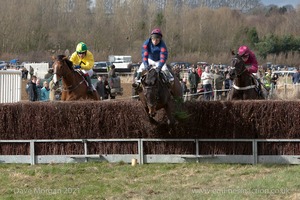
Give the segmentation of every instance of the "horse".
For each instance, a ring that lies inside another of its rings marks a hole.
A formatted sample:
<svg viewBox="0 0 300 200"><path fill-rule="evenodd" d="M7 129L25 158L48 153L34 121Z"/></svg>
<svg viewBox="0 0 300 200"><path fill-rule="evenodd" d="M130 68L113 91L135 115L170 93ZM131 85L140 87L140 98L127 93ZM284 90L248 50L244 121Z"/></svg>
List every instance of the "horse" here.
<svg viewBox="0 0 300 200"><path fill-rule="evenodd" d="M234 55L231 62L231 69L229 73L230 76L233 81L232 87L228 94L227 99L228 100L243 100L254 99L252 100L259 99L264 99L262 95L260 93L259 87L253 75L249 73L242 58L238 54L234 54L234 52L231 53Z"/></svg>
<svg viewBox="0 0 300 200"><path fill-rule="evenodd" d="M83 76L82 72L73 69L73 63L64 55L59 55L54 61L53 65L52 65L54 72L53 80L54 84L58 84L59 81L62 77L62 89L61 100L64 101L85 100L89 99L90 100L98 100L100 99L98 94L94 89L92 93L88 93L88 84Z"/></svg>
<svg viewBox="0 0 300 200"><path fill-rule="evenodd" d="M145 108L146 112L147 112L151 122L156 122L154 119L157 111L163 108L166 112L168 120L168 125L174 125L176 121L174 115L175 104L175 100L180 100L182 97L182 93L180 83L177 77L174 76L174 82L172 85L168 85L167 81L163 74L156 71L155 68L152 68L142 76L141 82L141 86L137 89L139 97Z"/></svg>

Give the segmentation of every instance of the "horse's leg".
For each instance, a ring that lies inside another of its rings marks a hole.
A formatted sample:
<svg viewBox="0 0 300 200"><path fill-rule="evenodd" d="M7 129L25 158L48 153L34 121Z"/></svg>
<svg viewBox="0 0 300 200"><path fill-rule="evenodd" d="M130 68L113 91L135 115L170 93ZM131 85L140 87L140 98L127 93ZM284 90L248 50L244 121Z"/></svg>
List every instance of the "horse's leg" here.
<svg viewBox="0 0 300 200"><path fill-rule="evenodd" d="M89 99L96 100L100 100L99 96L96 90L94 90L91 94L90 92Z"/></svg>
<svg viewBox="0 0 300 200"><path fill-rule="evenodd" d="M171 89L171 94L172 92L173 97L178 98L183 98L183 95L181 85L178 78L176 77L174 77L174 82L170 89Z"/></svg>
<svg viewBox="0 0 300 200"><path fill-rule="evenodd" d="M66 101L67 99L67 95L65 91L64 90L61 94L61 99L62 101Z"/></svg>
<svg viewBox="0 0 300 200"><path fill-rule="evenodd" d="M148 116L150 123L154 124L158 124L158 123L154 118L154 116L152 116L149 114L149 110L148 106L145 106L145 110Z"/></svg>
<svg viewBox="0 0 300 200"><path fill-rule="evenodd" d="M177 122L176 121L173 115L172 109L168 106L165 110L167 114L168 122L167 120L169 130L168 131L169 134L175 133L173 132L176 131L175 126Z"/></svg>
<svg viewBox="0 0 300 200"><path fill-rule="evenodd" d="M174 108L174 104L173 104L172 100L166 105L165 109L167 116L168 120L167 124L168 122L168 125L172 127L175 123L175 119L173 113Z"/></svg>

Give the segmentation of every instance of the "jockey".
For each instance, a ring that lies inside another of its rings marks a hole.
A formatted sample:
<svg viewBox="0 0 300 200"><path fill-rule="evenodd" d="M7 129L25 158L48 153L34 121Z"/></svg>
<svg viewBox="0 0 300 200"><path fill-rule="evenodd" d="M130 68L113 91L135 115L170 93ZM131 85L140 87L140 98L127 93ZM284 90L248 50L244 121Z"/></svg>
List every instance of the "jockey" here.
<svg viewBox="0 0 300 200"><path fill-rule="evenodd" d="M82 42L81 42L77 45L76 50L71 56L69 60L73 62L74 68L75 69L79 69L83 72L85 80L88 82L88 91L91 92L93 91L93 87L91 83L91 78L89 78L93 75L93 71L92 68L94 64L94 57L92 53L88 50L86 44Z"/></svg>
<svg viewBox="0 0 300 200"><path fill-rule="evenodd" d="M257 73L258 69L258 63L255 54L248 48L250 47L245 46L241 46L238 50L238 54L243 60L246 66L248 71L250 74ZM253 75L253 77L256 82L259 94L260 92L261 94L261 82L257 77ZM265 96L261 95L265 98Z"/></svg>
<svg viewBox="0 0 300 200"><path fill-rule="evenodd" d="M255 54L246 46L241 46L238 51L239 56L241 56L241 57L246 65L246 66L250 66L251 67L247 67L248 72L251 73L257 73L258 68L258 64Z"/></svg>
<svg viewBox="0 0 300 200"><path fill-rule="evenodd" d="M146 40L143 44L142 49L142 63L139 68L137 72L136 81L137 83L141 83L140 82L141 75L144 70L149 70L151 65L155 68L158 73L162 71L164 73L171 85L174 80L173 76L169 70L166 64L166 61L168 57L168 51L166 45L162 39L162 33L160 29L156 28L151 33L151 34L150 38ZM134 82L133 87L137 87L139 85L135 83Z"/></svg>

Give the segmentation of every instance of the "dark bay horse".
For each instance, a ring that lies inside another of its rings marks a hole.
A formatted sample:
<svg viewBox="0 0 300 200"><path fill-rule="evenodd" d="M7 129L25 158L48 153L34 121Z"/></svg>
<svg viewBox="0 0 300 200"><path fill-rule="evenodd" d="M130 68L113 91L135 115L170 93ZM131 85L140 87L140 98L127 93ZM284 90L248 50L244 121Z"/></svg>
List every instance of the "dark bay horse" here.
<svg viewBox="0 0 300 200"><path fill-rule="evenodd" d="M63 55L59 55L54 61L53 66L54 74L53 79L53 81L56 85L62 77L62 86L63 84L62 91L61 100L65 101L82 100L86 99L95 100L99 100L99 96L95 89L92 93L88 93L88 87L86 82L83 76L77 71L73 69L73 64L67 57Z"/></svg>
<svg viewBox="0 0 300 200"><path fill-rule="evenodd" d="M262 95L259 94L259 89L256 83L256 81L253 75L249 73L242 58L238 54L234 54L234 52L231 53L234 55L231 62L231 69L229 73L231 78L233 81L232 87L228 94L227 99L228 100L238 100L257 99L263 99Z"/></svg>
<svg viewBox="0 0 300 200"><path fill-rule="evenodd" d="M174 77L174 83L172 86L168 86L166 82L167 82L161 73L157 73L155 69L151 68L149 71L144 74L141 81L142 87L138 90L140 99L145 107L146 110L149 116L152 122L156 121L153 118L155 117L157 110L164 109L167 115L169 125L174 125L175 123L174 113L175 109L175 100L180 100L182 97L182 95L180 83L177 77Z"/></svg>

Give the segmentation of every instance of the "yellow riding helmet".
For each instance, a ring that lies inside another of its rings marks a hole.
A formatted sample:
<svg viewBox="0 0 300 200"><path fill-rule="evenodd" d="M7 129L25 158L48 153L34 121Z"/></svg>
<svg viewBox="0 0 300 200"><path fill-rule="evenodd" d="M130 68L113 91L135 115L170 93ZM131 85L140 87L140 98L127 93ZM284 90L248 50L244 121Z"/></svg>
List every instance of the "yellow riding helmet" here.
<svg viewBox="0 0 300 200"><path fill-rule="evenodd" d="M87 51L87 47L85 43L81 42L77 45L76 50L76 52L79 53L83 53Z"/></svg>

